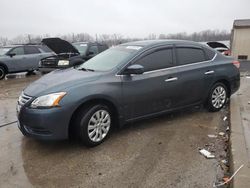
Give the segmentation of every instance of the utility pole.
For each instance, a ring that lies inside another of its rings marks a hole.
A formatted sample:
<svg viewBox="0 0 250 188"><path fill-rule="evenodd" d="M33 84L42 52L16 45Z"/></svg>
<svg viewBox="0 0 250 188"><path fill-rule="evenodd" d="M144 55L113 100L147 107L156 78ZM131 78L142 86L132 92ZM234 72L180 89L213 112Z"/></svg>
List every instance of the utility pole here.
<svg viewBox="0 0 250 188"><path fill-rule="evenodd" d="M28 34L28 40L29 42L27 43L31 43L31 36L32 35Z"/></svg>

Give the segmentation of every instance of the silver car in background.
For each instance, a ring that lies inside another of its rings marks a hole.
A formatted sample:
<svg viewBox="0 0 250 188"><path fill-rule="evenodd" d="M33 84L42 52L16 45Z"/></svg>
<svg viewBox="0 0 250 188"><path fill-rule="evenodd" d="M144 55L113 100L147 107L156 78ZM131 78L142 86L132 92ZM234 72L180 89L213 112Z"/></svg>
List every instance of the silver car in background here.
<svg viewBox="0 0 250 188"><path fill-rule="evenodd" d="M55 54L45 45L13 45L15 46L10 46L0 47L0 80L5 78L5 75L10 73L25 72L27 72L26 71L30 73L38 69L39 63L40 60L44 58L48 57Z"/></svg>

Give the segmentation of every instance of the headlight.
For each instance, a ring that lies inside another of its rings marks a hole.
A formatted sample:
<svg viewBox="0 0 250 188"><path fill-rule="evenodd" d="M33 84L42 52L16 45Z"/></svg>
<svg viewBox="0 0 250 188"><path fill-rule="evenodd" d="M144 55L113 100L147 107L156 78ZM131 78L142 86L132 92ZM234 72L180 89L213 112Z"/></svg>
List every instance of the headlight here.
<svg viewBox="0 0 250 188"><path fill-rule="evenodd" d="M59 60L58 62L58 66L65 66L69 65L69 61L67 60Z"/></svg>
<svg viewBox="0 0 250 188"><path fill-rule="evenodd" d="M31 103L31 107L33 108L46 107L54 107L59 106L59 103L62 98L66 95L66 92L60 92L58 93L54 93L42 96L41 96L37 98Z"/></svg>

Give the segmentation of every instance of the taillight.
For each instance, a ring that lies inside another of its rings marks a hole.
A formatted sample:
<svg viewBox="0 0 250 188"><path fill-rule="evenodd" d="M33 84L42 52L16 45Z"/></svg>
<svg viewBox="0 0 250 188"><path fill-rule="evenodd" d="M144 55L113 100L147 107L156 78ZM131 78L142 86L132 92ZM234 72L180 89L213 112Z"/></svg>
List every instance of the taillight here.
<svg viewBox="0 0 250 188"><path fill-rule="evenodd" d="M234 61L232 62L234 66L236 66L239 70L240 66L240 62L238 61Z"/></svg>

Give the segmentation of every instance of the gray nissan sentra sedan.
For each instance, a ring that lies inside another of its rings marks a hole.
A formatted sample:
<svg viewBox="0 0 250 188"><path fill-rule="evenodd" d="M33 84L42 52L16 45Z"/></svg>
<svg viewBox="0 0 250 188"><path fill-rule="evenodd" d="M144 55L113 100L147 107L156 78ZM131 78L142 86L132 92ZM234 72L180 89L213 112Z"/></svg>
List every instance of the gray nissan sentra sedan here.
<svg viewBox="0 0 250 188"><path fill-rule="evenodd" d="M54 140L59 139L65 139L71 136L80 139L86 146L94 146L99 144L105 140L109 134L111 129L117 126L121 126L129 122L150 117L189 106L201 104L205 104L210 111L219 111L225 104L227 100L233 93L237 91L240 85L239 62L227 57L208 47L194 42L187 41L165 40L157 40L155 41L145 41L126 43L110 49L100 54L81 65L73 68L55 71L41 78L30 85L24 90L18 100L17 109L19 127L22 133L26 136L31 136L38 139Z"/></svg>

